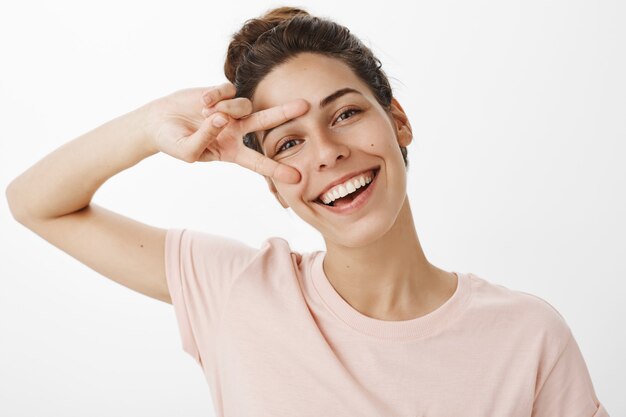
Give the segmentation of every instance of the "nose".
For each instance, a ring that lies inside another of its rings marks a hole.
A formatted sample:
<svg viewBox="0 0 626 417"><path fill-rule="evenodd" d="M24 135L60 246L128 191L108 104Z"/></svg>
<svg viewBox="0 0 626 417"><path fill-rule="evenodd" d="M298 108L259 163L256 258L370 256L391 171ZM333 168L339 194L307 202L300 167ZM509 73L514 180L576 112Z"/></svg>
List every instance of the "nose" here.
<svg viewBox="0 0 626 417"><path fill-rule="evenodd" d="M333 167L340 158L344 159L349 156L350 152L349 148L342 139L339 133L330 132L326 129L322 128L317 130L312 138L314 153L316 159L316 164L320 169L323 168Z"/></svg>

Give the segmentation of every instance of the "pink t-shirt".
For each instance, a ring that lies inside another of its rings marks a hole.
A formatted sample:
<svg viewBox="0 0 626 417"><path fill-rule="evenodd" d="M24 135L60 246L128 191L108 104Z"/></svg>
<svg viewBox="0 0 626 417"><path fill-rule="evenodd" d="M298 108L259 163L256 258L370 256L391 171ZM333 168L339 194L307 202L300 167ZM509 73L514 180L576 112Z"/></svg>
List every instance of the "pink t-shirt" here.
<svg viewBox="0 0 626 417"><path fill-rule="evenodd" d="M300 254L291 250L287 241L278 237L269 238L257 249L231 238L188 229L169 229L166 236L165 257L167 280L184 350L201 366L210 387L216 414L220 417L319 417L324 416L349 417L608 417L607 411L597 399L586 364L569 327L554 307L539 297L491 283L471 273L456 273L459 283L452 297L436 310L421 317L404 321L384 321L365 316L345 301L328 281L323 269L324 250Z"/></svg>

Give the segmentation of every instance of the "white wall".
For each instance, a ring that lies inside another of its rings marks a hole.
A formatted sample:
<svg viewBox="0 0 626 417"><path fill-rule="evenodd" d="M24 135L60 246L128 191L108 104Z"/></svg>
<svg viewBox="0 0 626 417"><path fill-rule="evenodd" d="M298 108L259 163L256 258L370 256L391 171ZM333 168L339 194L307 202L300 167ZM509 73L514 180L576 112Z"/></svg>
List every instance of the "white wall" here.
<svg viewBox="0 0 626 417"><path fill-rule="evenodd" d="M291 3L350 27L378 55L411 122L416 140L409 146L409 193L420 239L429 260L443 269L475 273L492 282L543 297L566 318L583 352L599 399L613 416L625 415L626 366L621 355L626 350L624 293L626 274L625 254L626 118L626 5L619 1L447 1L409 2L390 0L366 6L357 1L324 1ZM13 220L3 197L0 206L0 416L138 416L213 416L212 401L200 368L182 349L172 306L135 293L93 271ZM0 8L0 186L3 191L11 180L60 145L137 106L181 88L212 85L226 81L222 69L228 38L244 21L284 2L126 1L91 2L38 0L27 2L4 2ZM299 251L323 249L322 237L292 212L283 210L270 194L261 176L228 162L188 164L161 153L112 178L97 191L93 202L135 219L163 228L186 227L227 235L255 245L272 235L284 237ZM249 209L251 201L259 207L253 216Z"/></svg>

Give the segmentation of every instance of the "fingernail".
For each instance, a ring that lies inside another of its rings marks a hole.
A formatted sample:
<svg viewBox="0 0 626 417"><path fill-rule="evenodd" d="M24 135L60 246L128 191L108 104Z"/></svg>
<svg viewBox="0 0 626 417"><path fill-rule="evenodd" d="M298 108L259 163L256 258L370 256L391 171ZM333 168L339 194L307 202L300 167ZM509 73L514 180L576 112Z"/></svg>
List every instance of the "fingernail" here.
<svg viewBox="0 0 626 417"><path fill-rule="evenodd" d="M208 105L211 104L211 98L209 93L205 93L203 96L204 103Z"/></svg>
<svg viewBox="0 0 626 417"><path fill-rule="evenodd" d="M219 115L214 118L212 123L213 125L214 126L219 128L220 127L224 126L227 122L227 120L222 116Z"/></svg>

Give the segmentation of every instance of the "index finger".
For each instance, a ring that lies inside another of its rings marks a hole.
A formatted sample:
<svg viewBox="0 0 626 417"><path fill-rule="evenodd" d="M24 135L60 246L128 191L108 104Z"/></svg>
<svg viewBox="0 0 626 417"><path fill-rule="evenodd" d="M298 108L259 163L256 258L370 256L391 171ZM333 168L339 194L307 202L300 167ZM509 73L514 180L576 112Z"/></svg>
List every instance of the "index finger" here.
<svg viewBox="0 0 626 417"><path fill-rule="evenodd" d="M269 177L281 182L290 183L298 183L300 180L300 174L298 170L288 165L280 163L260 153L245 146L242 146L241 150L236 154L234 162L242 166L252 170L264 176Z"/></svg>

